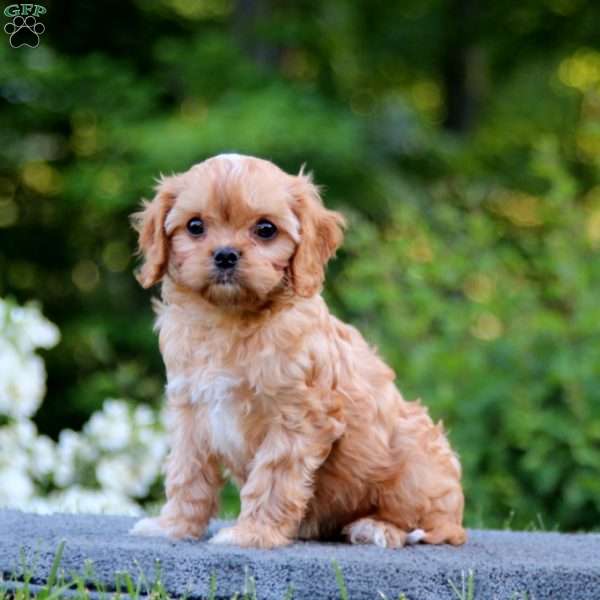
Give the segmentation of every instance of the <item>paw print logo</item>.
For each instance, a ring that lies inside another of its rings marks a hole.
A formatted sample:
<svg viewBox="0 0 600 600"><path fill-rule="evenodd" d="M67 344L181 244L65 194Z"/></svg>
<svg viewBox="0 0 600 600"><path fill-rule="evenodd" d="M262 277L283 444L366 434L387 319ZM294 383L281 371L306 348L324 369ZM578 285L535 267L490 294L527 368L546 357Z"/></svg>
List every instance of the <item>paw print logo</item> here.
<svg viewBox="0 0 600 600"><path fill-rule="evenodd" d="M27 46L31 48L36 48L39 44L39 37L45 30L45 26L32 15L24 17L22 16L15 16L10 23L5 24L4 31L10 36L9 41L11 47L16 48Z"/></svg>

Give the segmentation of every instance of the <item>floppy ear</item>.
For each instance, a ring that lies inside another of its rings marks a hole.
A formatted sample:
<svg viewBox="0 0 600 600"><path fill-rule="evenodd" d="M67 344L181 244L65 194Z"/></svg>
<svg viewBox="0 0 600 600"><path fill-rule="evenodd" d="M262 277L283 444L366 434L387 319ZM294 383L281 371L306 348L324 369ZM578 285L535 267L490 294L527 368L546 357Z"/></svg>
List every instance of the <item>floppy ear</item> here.
<svg viewBox="0 0 600 600"><path fill-rule="evenodd" d="M300 242L291 261L291 272L294 289L299 296L306 297L311 297L319 291L324 279L325 266L342 242L345 220L342 214L325 208L320 197L318 188L313 183L310 175L306 175L301 171L299 175L295 177L292 191L294 195L293 209L300 223Z"/></svg>
<svg viewBox="0 0 600 600"><path fill-rule="evenodd" d="M142 201L142 210L131 215L131 221L134 228L139 233L138 244L138 253L143 256L144 261L135 276L144 288L148 288L160 281L165 272L168 259L168 241L164 227L165 219L174 202L176 193L175 184L175 177L162 178L156 189L156 195L151 202Z"/></svg>

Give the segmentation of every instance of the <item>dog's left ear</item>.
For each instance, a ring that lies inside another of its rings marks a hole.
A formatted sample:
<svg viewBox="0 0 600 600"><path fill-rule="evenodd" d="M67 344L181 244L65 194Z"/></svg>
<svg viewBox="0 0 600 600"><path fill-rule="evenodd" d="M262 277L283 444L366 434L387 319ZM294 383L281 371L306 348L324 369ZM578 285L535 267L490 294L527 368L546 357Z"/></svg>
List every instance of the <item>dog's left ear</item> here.
<svg viewBox="0 0 600 600"><path fill-rule="evenodd" d="M291 261L291 272L294 289L299 296L310 297L320 291L324 278L325 266L343 240L343 229L345 225L345 219L341 213L329 210L324 207L317 187L312 181L311 176L302 172L294 178L292 186L293 201L292 208L300 223L300 242Z"/></svg>
<svg viewBox="0 0 600 600"><path fill-rule="evenodd" d="M165 272L168 260L168 240L164 227L165 219L175 200L177 190L176 186L177 176L162 178L156 189L156 195L151 202L143 201L141 210L131 215L131 221L134 228L139 233L138 244L138 250L145 260L135 276L144 288L148 288L160 281Z"/></svg>

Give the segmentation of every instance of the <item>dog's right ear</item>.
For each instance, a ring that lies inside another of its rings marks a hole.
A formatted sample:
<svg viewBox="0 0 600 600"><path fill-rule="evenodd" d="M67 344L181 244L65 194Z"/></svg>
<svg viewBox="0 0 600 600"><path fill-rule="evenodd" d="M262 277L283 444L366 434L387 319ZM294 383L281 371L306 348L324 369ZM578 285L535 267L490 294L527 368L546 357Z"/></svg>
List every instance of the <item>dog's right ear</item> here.
<svg viewBox="0 0 600 600"><path fill-rule="evenodd" d="M166 217L174 203L177 191L177 176L162 178L156 189L156 195L152 201L143 201L141 210L130 216L133 227L138 233L138 253L142 256L144 261L135 276L144 288L148 288L160 281L165 273L168 260L168 241L164 226Z"/></svg>

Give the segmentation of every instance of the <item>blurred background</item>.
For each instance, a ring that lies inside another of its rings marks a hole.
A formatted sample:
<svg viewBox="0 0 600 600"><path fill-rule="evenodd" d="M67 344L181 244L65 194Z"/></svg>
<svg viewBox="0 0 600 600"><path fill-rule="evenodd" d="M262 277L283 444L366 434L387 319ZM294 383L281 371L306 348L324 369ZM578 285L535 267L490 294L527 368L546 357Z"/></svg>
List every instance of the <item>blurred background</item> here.
<svg viewBox="0 0 600 600"><path fill-rule="evenodd" d="M325 189L325 203L345 211L351 223L345 246L330 268L325 294L335 314L357 325L395 368L400 389L408 399L423 398L435 419L443 418L464 465L468 526L577 530L597 528L600 521L600 79L599 3L583 0L529 0L480 3L474 0L332 1L218 0L115 0L84 2L47 0L40 46L13 49L5 36L0 43L0 239L0 397L0 481L14 492L3 502L36 508L48 497L82 510L137 509L161 500L159 468L165 450L159 421L165 375L152 325L150 297L133 279L135 238L127 219L142 197L151 197L156 176L181 171L215 153L232 151L263 156L294 173L305 163ZM230 514L237 510L236 491L227 487L222 510Z"/></svg>

